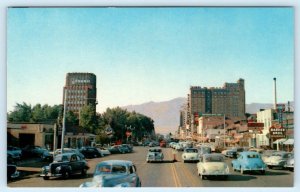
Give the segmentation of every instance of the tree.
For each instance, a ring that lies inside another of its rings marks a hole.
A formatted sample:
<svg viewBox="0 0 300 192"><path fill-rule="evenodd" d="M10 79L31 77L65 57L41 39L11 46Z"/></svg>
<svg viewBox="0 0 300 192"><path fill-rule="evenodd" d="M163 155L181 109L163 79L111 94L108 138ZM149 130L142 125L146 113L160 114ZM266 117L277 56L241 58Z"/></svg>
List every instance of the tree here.
<svg viewBox="0 0 300 192"><path fill-rule="evenodd" d="M66 114L66 124L67 126L71 126L78 125L78 118L74 113L73 111L68 111Z"/></svg>
<svg viewBox="0 0 300 192"><path fill-rule="evenodd" d="M16 105L13 112L9 113L7 117L9 122L31 122L32 112L31 105L29 105L24 102L23 103L23 104L16 103Z"/></svg>
<svg viewBox="0 0 300 192"><path fill-rule="evenodd" d="M82 107L80 111L79 122L79 126L83 127L87 132L94 133L96 129L98 124L95 111L95 107L91 105L87 105L87 106Z"/></svg>

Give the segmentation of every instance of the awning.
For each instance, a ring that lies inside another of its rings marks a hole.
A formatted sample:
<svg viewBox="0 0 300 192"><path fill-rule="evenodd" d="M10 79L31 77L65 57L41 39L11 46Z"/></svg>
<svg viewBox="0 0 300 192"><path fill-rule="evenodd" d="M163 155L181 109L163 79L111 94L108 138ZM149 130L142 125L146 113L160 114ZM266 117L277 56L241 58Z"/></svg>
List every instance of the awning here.
<svg viewBox="0 0 300 192"><path fill-rule="evenodd" d="M272 143L275 144L281 144L286 141L288 140L284 138L283 139L279 139Z"/></svg>
<svg viewBox="0 0 300 192"><path fill-rule="evenodd" d="M294 139L289 139L285 141L284 140L283 144L288 145L294 145Z"/></svg>

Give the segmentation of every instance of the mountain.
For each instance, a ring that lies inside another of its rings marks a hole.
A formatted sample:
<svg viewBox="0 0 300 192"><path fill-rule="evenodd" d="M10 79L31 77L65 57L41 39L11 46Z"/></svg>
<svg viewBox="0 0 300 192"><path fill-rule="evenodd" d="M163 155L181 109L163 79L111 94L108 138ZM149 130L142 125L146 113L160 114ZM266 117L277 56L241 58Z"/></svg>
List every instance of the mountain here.
<svg viewBox="0 0 300 192"><path fill-rule="evenodd" d="M180 97L168 101L160 102L153 102L153 101L145 103L138 105L131 105L122 107L123 109L127 109L129 111L135 111L139 113L143 114L153 119L154 121L155 129L156 133L166 134L171 132L173 134L177 129L179 125L179 120L180 114L179 112L181 108L182 105L186 103L187 99L182 97ZM252 103L250 104L246 104L246 113L254 114L262 109L268 109L273 107L273 104L257 103ZM295 102L291 102L291 106L293 107Z"/></svg>
<svg viewBox="0 0 300 192"><path fill-rule="evenodd" d="M182 105L186 102L186 98L185 98L179 97L181 98L176 98L168 101L160 102L152 102L154 101L149 102L139 105L131 105L123 107L122 108L126 109L129 111L135 111L144 115L148 116L154 120L155 129L156 133L166 134L172 132L170 133L174 133L177 129L179 125L179 112Z"/></svg>

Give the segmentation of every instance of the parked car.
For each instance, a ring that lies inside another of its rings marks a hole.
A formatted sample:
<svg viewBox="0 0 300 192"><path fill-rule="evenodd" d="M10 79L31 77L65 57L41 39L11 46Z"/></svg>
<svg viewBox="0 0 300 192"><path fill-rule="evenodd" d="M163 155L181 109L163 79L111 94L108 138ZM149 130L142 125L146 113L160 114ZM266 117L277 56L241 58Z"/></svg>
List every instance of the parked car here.
<svg viewBox="0 0 300 192"><path fill-rule="evenodd" d="M105 156L112 154L111 153L107 148L101 147L96 148L99 150L97 151L99 151Z"/></svg>
<svg viewBox="0 0 300 192"><path fill-rule="evenodd" d="M18 160L20 160L22 157L22 150L18 147L11 146L7 146L7 152L11 155L13 159Z"/></svg>
<svg viewBox="0 0 300 192"><path fill-rule="evenodd" d="M108 150L109 150L111 154L118 154L122 153L122 154L126 153L126 149L125 148L120 146L121 145L113 145L115 146L111 146Z"/></svg>
<svg viewBox="0 0 300 192"><path fill-rule="evenodd" d="M9 180L14 179L19 177L20 175L19 171L17 170L17 166L13 164L7 164L7 180Z"/></svg>
<svg viewBox="0 0 300 192"><path fill-rule="evenodd" d="M133 148L132 145L126 144L122 144L121 147L126 148L126 152L129 153L133 152Z"/></svg>
<svg viewBox="0 0 300 192"><path fill-rule="evenodd" d="M283 151L277 151L279 152L274 152L266 161L267 166L271 169L275 167L278 168L282 168L280 169L284 168L284 166L289 158L292 156L292 153Z"/></svg>
<svg viewBox="0 0 300 192"><path fill-rule="evenodd" d="M29 145L28 145L22 149L22 153L24 157L38 157L42 159L43 160L51 160L52 156L47 149L43 148L39 146Z"/></svg>
<svg viewBox="0 0 300 192"><path fill-rule="evenodd" d="M225 159L223 155L214 153L215 154L203 154L200 158L198 163L197 164L197 171L199 176L203 179L207 178L211 176L222 177L223 179L227 179L228 175L230 174L228 165L226 164Z"/></svg>
<svg viewBox="0 0 300 192"><path fill-rule="evenodd" d="M86 161L78 156L76 153L62 153L64 154L60 154L56 155L52 163L49 164L49 166L45 166L42 168L42 172L40 176L41 176L45 179L43 180L47 180L51 177L61 177L65 179L68 179L70 175L77 174L79 173L84 176L89 168Z"/></svg>
<svg viewBox="0 0 300 192"><path fill-rule="evenodd" d="M147 158L146 156L146 161L147 163L152 162L162 162L164 158L164 156L161 149L159 148L150 148L148 151Z"/></svg>
<svg viewBox="0 0 300 192"><path fill-rule="evenodd" d="M141 187L141 182L139 176L137 175L137 171L136 167L131 161L119 160L109 160L107 161L103 161L97 164L94 172L93 179L91 182L86 182L80 185L80 187Z"/></svg>
<svg viewBox="0 0 300 192"><path fill-rule="evenodd" d="M247 171L251 172L254 171L258 171L262 174L265 174L266 166L266 165L262 160L260 155L258 152L248 151L247 152L243 152L239 153L238 158L234 160L232 160L232 166L234 171L240 171L242 175L243 174Z"/></svg>
<svg viewBox="0 0 300 192"><path fill-rule="evenodd" d="M290 170L290 171L294 171L294 162L295 164L294 157L294 153L292 153L292 154L288 159L286 162L286 165L285 163L284 168Z"/></svg>
<svg viewBox="0 0 300 192"><path fill-rule="evenodd" d="M188 161L194 161L198 162L199 160L199 158L198 149L194 148L186 148L183 153L182 156L182 160L183 158L184 163Z"/></svg>
<svg viewBox="0 0 300 192"><path fill-rule="evenodd" d="M262 159L265 163L267 162L269 157L274 153L278 151L275 150L264 150L261 155Z"/></svg>
<svg viewBox="0 0 300 192"><path fill-rule="evenodd" d="M76 153L81 159L85 159L85 157L78 149L68 148L63 148L63 152L66 153ZM59 155L57 154L61 154L61 149L56 149L54 152L54 156Z"/></svg>
<svg viewBox="0 0 300 192"><path fill-rule="evenodd" d="M94 158L101 157L105 156L101 153L101 150L100 153L96 147L83 147L79 150L85 157L86 158Z"/></svg>

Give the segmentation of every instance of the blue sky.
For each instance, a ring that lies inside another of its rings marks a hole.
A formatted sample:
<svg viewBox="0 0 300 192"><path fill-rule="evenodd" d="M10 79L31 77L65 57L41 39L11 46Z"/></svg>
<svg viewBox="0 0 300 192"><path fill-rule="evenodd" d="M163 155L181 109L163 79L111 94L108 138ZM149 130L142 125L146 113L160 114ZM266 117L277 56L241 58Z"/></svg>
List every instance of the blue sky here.
<svg viewBox="0 0 300 192"><path fill-rule="evenodd" d="M7 24L7 110L11 112L16 103L26 102L33 105L37 103L54 105L62 103L62 94L66 73L71 72L91 72L97 76L97 95L98 101L97 112L103 112L108 107L123 106L133 104L139 104L150 101L164 101L179 97L186 97L190 86L215 87L221 87L226 82L235 82L240 78L245 79L246 93L246 103L273 103L273 77L277 77L278 102L294 101L294 8L210 8L206 7L188 8L177 8L12 8L8 9Z"/></svg>

